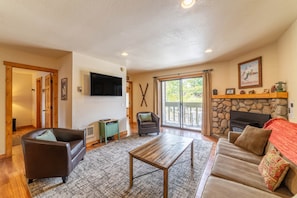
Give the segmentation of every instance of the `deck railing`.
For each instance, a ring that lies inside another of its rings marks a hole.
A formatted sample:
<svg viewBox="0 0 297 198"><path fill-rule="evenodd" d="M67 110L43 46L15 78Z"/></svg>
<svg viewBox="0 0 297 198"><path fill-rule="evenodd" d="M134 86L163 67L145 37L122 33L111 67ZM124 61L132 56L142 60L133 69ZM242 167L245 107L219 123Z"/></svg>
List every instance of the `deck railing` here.
<svg viewBox="0 0 297 198"><path fill-rule="evenodd" d="M184 103L181 106L179 102L165 102L165 105L163 111L163 125L174 126L179 127L181 122L183 128L187 128L201 130L202 118L202 103L192 102ZM181 117L183 117L183 118L182 122L180 121ZM180 111L182 114L182 116L180 116Z"/></svg>

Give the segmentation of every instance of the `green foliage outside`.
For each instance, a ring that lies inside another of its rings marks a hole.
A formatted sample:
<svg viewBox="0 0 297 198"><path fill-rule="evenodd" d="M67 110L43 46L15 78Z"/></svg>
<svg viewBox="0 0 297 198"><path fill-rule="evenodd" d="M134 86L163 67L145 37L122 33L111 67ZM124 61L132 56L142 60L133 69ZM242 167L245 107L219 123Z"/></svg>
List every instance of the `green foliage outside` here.
<svg viewBox="0 0 297 198"><path fill-rule="evenodd" d="M180 102L180 89L182 89L183 101L184 102L197 102L201 103L202 102L203 84L203 79L202 77L198 77L196 78L191 78L179 80L173 80L164 82L165 90L166 88L166 102ZM180 81L182 84L182 88L180 88Z"/></svg>

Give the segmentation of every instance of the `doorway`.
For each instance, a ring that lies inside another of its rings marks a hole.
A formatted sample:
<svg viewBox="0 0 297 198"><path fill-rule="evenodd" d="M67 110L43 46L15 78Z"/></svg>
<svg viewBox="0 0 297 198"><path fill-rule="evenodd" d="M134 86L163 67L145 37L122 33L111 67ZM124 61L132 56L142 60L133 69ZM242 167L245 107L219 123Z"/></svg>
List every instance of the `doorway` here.
<svg viewBox="0 0 297 198"><path fill-rule="evenodd" d="M202 122L202 108L203 80L203 76L197 77L185 78L166 80L161 82L162 98L162 102L161 106L162 110L162 125L165 126L174 127L193 130L201 130Z"/></svg>
<svg viewBox="0 0 297 198"><path fill-rule="evenodd" d="M52 96L53 100L52 105L52 110L53 114L52 119L52 126L57 128L58 124L58 70L36 66L28 65L17 63L5 61L3 63L6 67L6 112L6 122L5 120L6 126L6 138L5 153L5 157L11 157L12 155L12 69L15 68L29 69L32 70L48 72L52 73Z"/></svg>
<svg viewBox="0 0 297 198"><path fill-rule="evenodd" d="M126 84L126 115L127 119L131 125L132 121L133 123L133 97L132 93L133 95L132 83L131 81L127 81Z"/></svg>

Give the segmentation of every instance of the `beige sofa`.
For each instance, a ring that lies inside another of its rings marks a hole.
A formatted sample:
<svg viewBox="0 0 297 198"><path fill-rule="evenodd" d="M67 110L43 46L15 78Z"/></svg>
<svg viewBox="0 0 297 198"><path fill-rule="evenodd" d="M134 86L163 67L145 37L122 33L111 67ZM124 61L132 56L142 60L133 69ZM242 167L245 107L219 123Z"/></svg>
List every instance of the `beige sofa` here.
<svg viewBox="0 0 297 198"><path fill-rule="evenodd" d="M215 160L209 177L203 190L202 197L207 198L214 198L218 197L222 198L229 197L233 198L238 197L244 198L259 197L263 198L266 197L292 197L297 194L297 165L287 158L280 151L280 156L289 162L289 168L280 186L273 191L268 189L267 184L265 184L264 179L259 170L259 165L266 154L273 149L278 149L275 145L271 142L273 133L273 141L275 144L275 134L285 133L290 130L290 136L286 137L288 142L282 140L286 138L281 138L281 144L290 144L295 141L291 139L297 135L297 125L280 119L274 119L267 128L271 130L263 149L263 155L257 155L253 152L249 151L241 146L235 145L235 143L242 134L237 132L230 132L228 138L220 138L217 144ZM291 147L283 147L280 145L281 149ZM287 129L288 130L283 130L283 126ZM291 148L295 150L295 145ZM285 149L284 153L288 153ZM294 161L296 159L293 154ZM292 160L292 154L290 158ZM254 148L258 146L257 144Z"/></svg>

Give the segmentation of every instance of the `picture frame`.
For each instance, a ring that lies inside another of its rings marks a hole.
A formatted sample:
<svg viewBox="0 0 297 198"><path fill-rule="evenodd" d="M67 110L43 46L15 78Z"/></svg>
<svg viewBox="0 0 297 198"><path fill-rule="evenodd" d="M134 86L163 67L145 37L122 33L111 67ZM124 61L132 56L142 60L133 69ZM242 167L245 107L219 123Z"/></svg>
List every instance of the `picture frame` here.
<svg viewBox="0 0 297 198"><path fill-rule="evenodd" d="M235 88L227 88L225 92L226 95L234 95L235 93Z"/></svg>
<svg viewBox="0 0 297 198"><path fill-rule="evenodd" d="M255 58L238 64L238 79L239 89L252 88L258 87L262 87L262 56Z"/></svg>
<svg viewBox="0 0 297 198"><path fill-rule="evenodd" d="M61 100L67 100L67 92L68 90L67 91L68 85L68 81L67 83L68 79L66 78L62 78L61 81Z"/></svg>

